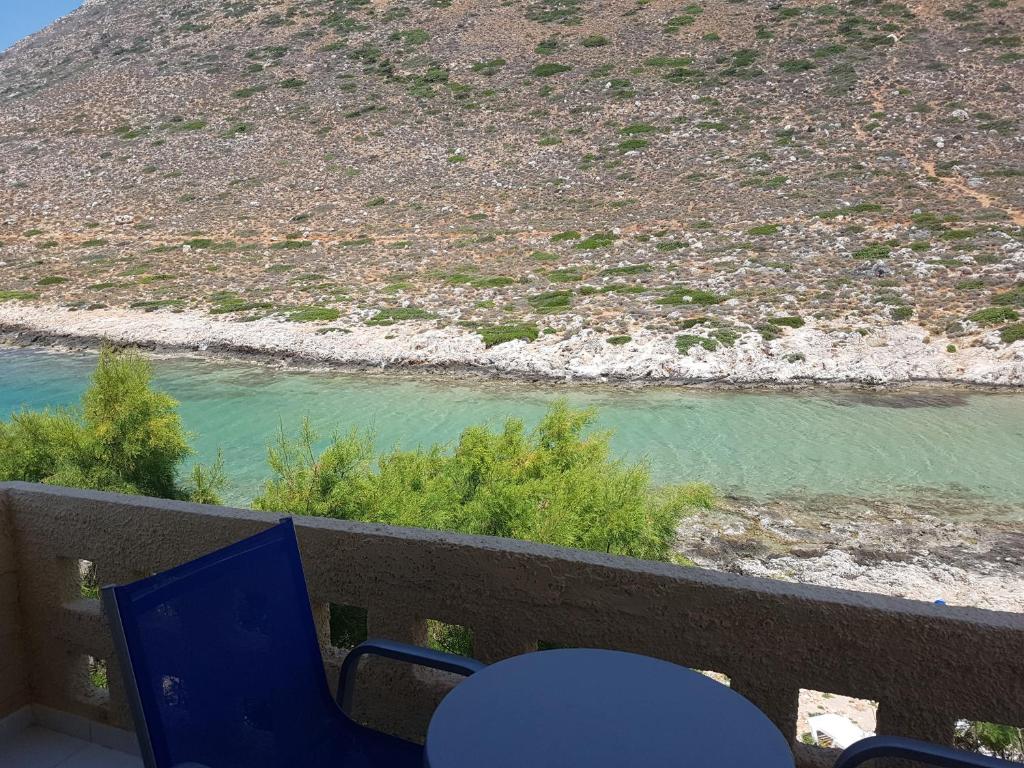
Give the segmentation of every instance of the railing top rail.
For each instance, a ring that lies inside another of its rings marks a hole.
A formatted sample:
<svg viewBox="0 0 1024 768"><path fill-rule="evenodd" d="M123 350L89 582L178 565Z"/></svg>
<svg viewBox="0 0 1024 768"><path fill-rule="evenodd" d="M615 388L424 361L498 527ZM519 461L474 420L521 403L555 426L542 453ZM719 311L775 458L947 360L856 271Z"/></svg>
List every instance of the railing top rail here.
<svg viewBox="0 0 1024 768"><path fill-rule="evenodd" d="M451 550L526 556L542 561L569 563L596 569L632 573L690 585L726 590L737 590L769 597L829 604L834 606L926 618L944 624L969 624L1024 632L1024 614L961 606L936 605L925 601L729 573L697 567L682 567L671 564L513 539L319 517L296 516L294 521L299 529L320 530L398 544L427 545ZM260 526L274 524L282 514L235 507L203 505L189 502L19 482L0 482L0 497L9 494L13 507L30 498L44 500L55 507L68 509L84 502L112 506L144 515L148 512L172 512L177 516L221 519ZM133 539L131 530L123 530L122 536ZM209 549L220 545L211 542Z"/></svg>

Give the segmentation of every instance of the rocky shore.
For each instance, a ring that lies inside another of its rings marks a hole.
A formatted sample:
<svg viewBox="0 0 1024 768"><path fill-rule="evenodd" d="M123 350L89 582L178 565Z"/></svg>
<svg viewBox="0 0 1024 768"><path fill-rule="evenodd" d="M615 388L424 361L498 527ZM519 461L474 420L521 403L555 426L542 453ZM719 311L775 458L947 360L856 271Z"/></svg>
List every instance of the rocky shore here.
<svg viewBox="0 0 1024 768"><path fill-rule="evenodd" d="M946 506L956 501L908 502L820 497L780 499L765 503L730 498L718 509L686 519L680 527L677 550L701 566L743 574L928 601L943 600L948 604L1017 612L1024 612L1024 524L1018 510L987 507L973 518L964 516L972 506L968 500L955 514ZM952 520L935 514L939 508L948 510Z"/></svg>
<svg viewBox="0 0 1024 768"><path fill-rule="evenodd" d="M381 326L342 323L291 323L274 316L241 323L198 312L115 309L75 310L47 304L0 303L0 337L9 344L90 347L105 342L161 351L258 360L271 363L369 370L393 370L510 377L526 379L734 386L830 384L898 385L913 382L935 382L998 387L1024 386L1024 341L1008 345L982 343L950 353L946 341L914 325L892 325L861 334L810 323L770 342L753 333L740 336L733 346L709 350L698 344L681 354L672 335L641 331L627 343L611 346L601 335L582 327L574 333L486 347L480 336L457 327L418 322Z"/></svg>

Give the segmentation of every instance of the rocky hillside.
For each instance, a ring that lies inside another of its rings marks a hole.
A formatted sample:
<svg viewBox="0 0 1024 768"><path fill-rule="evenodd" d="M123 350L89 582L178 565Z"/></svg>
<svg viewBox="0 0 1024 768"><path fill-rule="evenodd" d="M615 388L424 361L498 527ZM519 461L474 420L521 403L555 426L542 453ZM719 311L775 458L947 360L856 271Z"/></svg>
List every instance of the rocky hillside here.
<svg viewBox="0 0 1024 768"><path fill-rule="evenodd" d="M543 332L564 339L587 328L617 345L646 332L673 338L681 354L701 354L743 343L765 345L803 325L865 335L898 323L915 324L942 339L942 355L978 344L1007 355L1024 331L1024 45L1022 0L786 0L507 0L96 0L0 56L0 300L50 306L204 312L240 320L271 316L300 321L466 327L491 344Z"/></svg>

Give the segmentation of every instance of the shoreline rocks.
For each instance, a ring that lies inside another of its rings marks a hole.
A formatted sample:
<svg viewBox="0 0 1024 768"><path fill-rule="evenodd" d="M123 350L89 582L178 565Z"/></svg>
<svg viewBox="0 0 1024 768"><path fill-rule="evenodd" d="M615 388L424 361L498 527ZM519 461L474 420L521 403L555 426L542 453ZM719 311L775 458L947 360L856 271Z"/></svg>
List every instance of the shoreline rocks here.
<svg viewBox="0 0 1024 768"><path fill-rule="evenodd" d="M586 329L562 338L543 337L531 343L519 340L487 347L477 333L415 321L385 327L289 322L275 316L241 324L197 312L142 311L127 309L72 310L52 305L0 303L0 340L10 344L90 348L106 342L164 352L253 360L266 363L401 372L420 371L448 375L503 377L548 381L702 385L711 387L841 385L897 386L918 381L988 387L1024 387L1024 341L996 349L978 345L949 354L944 339L930 338L924 329L903 324L881 328L867 335L808 324L768 343L754 333L742 335L733 346L710 351L697 344L683 355L676 348L674 335L643 332L624 345L609 345L601 335Z"/></svg>

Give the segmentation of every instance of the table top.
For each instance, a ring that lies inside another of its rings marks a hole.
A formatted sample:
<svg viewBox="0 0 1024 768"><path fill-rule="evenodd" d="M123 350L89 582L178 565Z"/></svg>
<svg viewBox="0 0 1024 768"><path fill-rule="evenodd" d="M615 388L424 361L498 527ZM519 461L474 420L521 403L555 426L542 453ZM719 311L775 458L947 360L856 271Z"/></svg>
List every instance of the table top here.
<svg viewBox="0 0 1024 768"><path fill-rule="evenodd" d="M425 748L426 768L564 768L583 765L587 768L659 768L794 768L794 758L786 740L766 716L742 695L702 674L671 663L636 654L590 649L565 649L526 654L490 665L457 685L440 703L429 725Z"/></svg>

